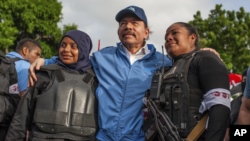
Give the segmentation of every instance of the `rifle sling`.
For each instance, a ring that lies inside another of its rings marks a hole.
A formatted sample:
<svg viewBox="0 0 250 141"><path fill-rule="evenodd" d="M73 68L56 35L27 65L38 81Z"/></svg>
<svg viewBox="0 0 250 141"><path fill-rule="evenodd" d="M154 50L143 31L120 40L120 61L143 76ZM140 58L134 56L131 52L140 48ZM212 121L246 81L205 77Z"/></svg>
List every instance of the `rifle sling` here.
<svg viewBox="0 0 250 141"><path fill-rule="evenodd" d="M186 141L196 141L205 130L206 122L208 117L208 113L206 113L202 118L193 129L189 134L187 138L186 137Z"/></svg>

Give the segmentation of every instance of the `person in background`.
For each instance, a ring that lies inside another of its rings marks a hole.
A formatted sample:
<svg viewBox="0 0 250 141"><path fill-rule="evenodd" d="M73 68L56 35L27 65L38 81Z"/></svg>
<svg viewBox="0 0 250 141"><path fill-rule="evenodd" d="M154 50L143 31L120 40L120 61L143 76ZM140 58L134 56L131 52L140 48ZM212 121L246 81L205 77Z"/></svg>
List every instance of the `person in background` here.
<svg viewBox="0 0 250 141"><path fill-rule="evenodd" d="M231 101L231 112L230 117L228 123L228 125L225 137L225 141L229 141L230 140L229 137L230 137L229 135L230 125L236 125L237 123L237 121L241 105L242 101L242 99L244 91L246 84L247 73L247 69L243 71L242 74L241 85L240 83L241 87L241 94L236 98Z"/></svg>
<svg viewBox="0 0 250 141"><path fill-rule="evenodd" d="M15 61L15 69L17 73L17 83L10 86L9 89L10 95L8 95L9 99L10 100L13 108L8 110L16 110L18 104L22 95L24 94L28 87L28 80L30 63L33 63L35 59L40 58L41 52L41 46L38 41L34 40L30 38L24 38L26 39L21 39L18 43L15 51L10 52L5 56L12 58L19 58L19 60ZM0 124L0 140L4 140L8 130L11 120L8 120L8 122ZM10 112L14 114L15 111Z"/></svg>
<svg viewBox="0 0 250 141"><path fill-rule="evenodd" d="M74 141L78 140L85 141L95 141L95 137L97 130L97 101L95 96L95 92L97 85L97 81L94 73L92 70L92 66L89 59L89 54L92 48L92 42L89 36L84 32L77 30L70 30L61 39L58 52L59 56L54 65L47 65L37 72L38 81L31 87L30 87L21 100L12 121L6 137L6 141L23 141L26 137L26 131L29 130L28 140L33 141L67 141L69 140Z"/></svg>
<svg viewBox="0 0 250 141"><path fill-rule="evenodd" d="M243 95L242 102L239 113L238 118L237 124L242 125L250 125L250 77L247 77L246 79L246 83ZM250 68L248 68L247 73L246 75L249 76L250 74Z"/></svg>
<svg viewBox="0 0 250 141"><path fill-rule="evenodd" d="M28 87L28 79L29 73L28 69L29 69L31 63L32 63L38 58L40 58L41 54L41 46L38 41L35 40L30 38L24 38L19 41L16 47L16 50L8 53L8 54L5 55L11 58L20 58L20 60L15 62L15 65L18 77L18 86L12 86L12 90L19 93L21 97L24 94Z"/></svg>

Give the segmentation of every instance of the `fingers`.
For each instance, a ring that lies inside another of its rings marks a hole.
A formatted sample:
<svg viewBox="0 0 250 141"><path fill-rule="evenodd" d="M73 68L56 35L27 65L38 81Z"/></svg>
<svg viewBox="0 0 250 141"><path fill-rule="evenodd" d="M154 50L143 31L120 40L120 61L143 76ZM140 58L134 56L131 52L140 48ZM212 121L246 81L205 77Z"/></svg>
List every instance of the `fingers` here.
<svg viewBox="0 0 250 141"><path fill-rule="evenodd" d="M39 62L35 64L35 70L40 70L41 64Z"/></svg>
<svg viewBox="0 0 250 141"><path fill-rule="evenodd" d="M214 53L216 55L223 61L220 56L220 55L216 50L211 48L205 47L206 48L201 48L201 50L207 50Z"/></svg>
<svg viewBox="0 0 250 141"><path fill-rule="evenodd" d="M29 84L27 85L32 86L34 86L34 84L37 80L37 78L35 72L36 70L40 70L40 67L44 65L44 59L43 58L39 58L37 59L30 65L29 72Z"/></svg>
<svg viewBox="0 0 250 141"><path fill-rule="evenodd" d="M34 86L34 82L33 78L29 75L29 80L28 87Z"/></svg>
<svg viewBox="0 0 250 141"><path fill-rule="evenodd" d="M36 62L32 63L29 69L29 86L34 86L34 81L38 81L37 80L35 73Z"/></svg>
<svg viewBox="0 0 250 141"><path fill-rule="evenodd" d="M206 51L216 52L214 49L206 47L200 49L203 50L208 50Z"/></svg>

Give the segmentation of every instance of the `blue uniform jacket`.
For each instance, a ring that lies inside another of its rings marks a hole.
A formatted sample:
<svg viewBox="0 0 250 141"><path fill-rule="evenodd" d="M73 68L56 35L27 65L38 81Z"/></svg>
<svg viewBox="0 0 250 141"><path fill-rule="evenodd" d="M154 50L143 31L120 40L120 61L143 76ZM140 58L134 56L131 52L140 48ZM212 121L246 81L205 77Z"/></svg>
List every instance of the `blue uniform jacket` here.
<svg viewBox="0 0 250 141"><path fill-rule="evenodd" d="M149 44L147 45L150 51L150 53L135 62L131 65L129 60L122 48L118 42L117 47L107 47L97 52L93 53L91 60L94 70L99 81L99 85L96 91L97 98L99 102L98 111L99 133L98 131L97 138L101 141L144 141L144 132L142 128L143 122L143 99L146 90L150 88L152 77L155 71L161 67L163 62L163 56L161 53L157 52L154 46ZM166 67L172 65L171 60L164 56L164 63Z"/></svg>

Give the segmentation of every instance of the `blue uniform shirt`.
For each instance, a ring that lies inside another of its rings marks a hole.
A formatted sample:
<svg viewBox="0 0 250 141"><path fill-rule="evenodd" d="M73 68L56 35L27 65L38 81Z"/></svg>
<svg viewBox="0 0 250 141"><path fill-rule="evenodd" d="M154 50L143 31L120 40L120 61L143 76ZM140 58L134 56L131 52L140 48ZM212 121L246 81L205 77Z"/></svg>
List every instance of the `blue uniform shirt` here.
<svg viewBox="0 0 250 141"><path fill-rule="evenodd" d="M15 52L9 52L6 56L10 57L11 58L18 58L22 59L15 62L15 67L17 72L18 80L18 93L19 93L26 90L28 87L28 78L29 74L28 70L30 66L30 64L28 60L24 60L24 59L19 53Z"/></svg>

